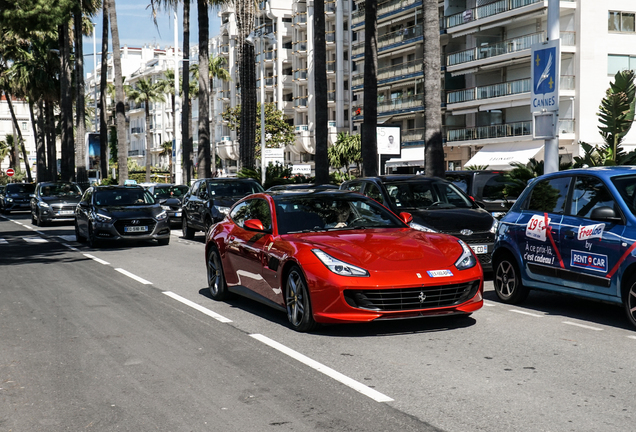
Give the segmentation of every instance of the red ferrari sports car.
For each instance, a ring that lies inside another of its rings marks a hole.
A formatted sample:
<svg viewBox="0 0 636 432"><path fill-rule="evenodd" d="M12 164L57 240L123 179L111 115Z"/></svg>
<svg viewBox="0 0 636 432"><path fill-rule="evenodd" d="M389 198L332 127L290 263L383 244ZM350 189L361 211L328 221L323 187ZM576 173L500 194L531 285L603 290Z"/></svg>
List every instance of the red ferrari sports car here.
<svg viewBox="0 0 636 432"><path fill-rule="evenodd" d="M355 322L452 314L470 314L483 306L483 272L471 249L459 239L443 234L422 232L409 228L410 214L402 212L399 217L377 202L360 194L336 190L295 190L254 194L237 202L224 220L211 227L207 234L205 253L210 294L213 299L222 300L231 292L246 296L286 312L292 327L299 331L310 331L319 323Z"/></svg>

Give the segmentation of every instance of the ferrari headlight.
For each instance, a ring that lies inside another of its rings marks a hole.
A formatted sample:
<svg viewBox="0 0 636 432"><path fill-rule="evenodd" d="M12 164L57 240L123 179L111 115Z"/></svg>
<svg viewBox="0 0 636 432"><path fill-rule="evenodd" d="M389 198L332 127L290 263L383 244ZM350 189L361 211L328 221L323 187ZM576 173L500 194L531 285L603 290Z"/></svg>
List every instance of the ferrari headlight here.
<svg viewBox="0 0 636 432"><path fill-rule="evenodd" d="M434 233L438 231L435 230L420 224L413 222L412 222L409 224L411 228L421 231L426 232L430 232Z"/></svg>
<svg viewBox="0 0 636 432"><path fill-rule="evenodd" d="M225 215L228 215L230 211L230 207L216 206L217 209L219 213L221 213Z"/></svg>
<svg viewBox="0 0 636 432"><path fill-rule="evenodd" d="M462 240L458 240L459 244L461 245L463 250L462 254L459 258L455 263L455 267L459 270L463 270L471 268L476 265L477 261L472 251Z"/></svg>
<svg viewBox="0 0 636 432"><path fill-rule="evenodd" d="M160 221L165 220L168 216L166 211L163 211L160 213L155 217L157 221Z"/></svg>
<svg viewBox="0 0 636 432"><path fill-rule="evenodd" d="M112 221L112 218L103 214L99 213L95 213L94 215L94 219L98 222L103 223L107 223Z"/></svg>
<svg viewBox="0 0 636 432"><path fill-rule="evenodd" d="M312 249L312 251L327 268L334 273L343 276L368 277L369 273L365 270L347 263L340 260L336 259L323 251L319 249Z"/></svg>
<svg viewBox="0 0 636 432"><path fill-rule="evenodd" d="M493 223L490 230L490 233L496 233L498 226L499 223L497 219L495 218L493 218Z"/></svg>

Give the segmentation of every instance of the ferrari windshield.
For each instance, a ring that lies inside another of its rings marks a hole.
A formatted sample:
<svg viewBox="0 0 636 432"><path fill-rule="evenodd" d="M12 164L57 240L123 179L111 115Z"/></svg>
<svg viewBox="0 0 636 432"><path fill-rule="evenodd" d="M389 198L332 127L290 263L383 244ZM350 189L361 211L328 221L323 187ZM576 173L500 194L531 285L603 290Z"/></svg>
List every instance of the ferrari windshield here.
<svg viewBox="0 0 636 432"><path fill-rule="evenodd" d="M388 183L385 184L389 197L395 206L399 209L420 209L427 210L461 208L471 208L475 205L453 184L445 181L431 180L427 180L418 181L407 181Z"/></svg>
<svg viewBox="0 0 636 432"><path fill-rule="evenodd" d="M361 195L353 194L322 195L317 194L287 195L276 197L276 212L279 234L328 230L343 230L373 228L406 228L405 224L387 209L376 202Z"/></svg>
<svg viewBox="0 0 636 432"><path fill-rule="evenodd" d="M141 188L127 188L119 188L99 190L95 191L95 205L100 206L129 206L155 204L154 198L145 190Z"/></svg>

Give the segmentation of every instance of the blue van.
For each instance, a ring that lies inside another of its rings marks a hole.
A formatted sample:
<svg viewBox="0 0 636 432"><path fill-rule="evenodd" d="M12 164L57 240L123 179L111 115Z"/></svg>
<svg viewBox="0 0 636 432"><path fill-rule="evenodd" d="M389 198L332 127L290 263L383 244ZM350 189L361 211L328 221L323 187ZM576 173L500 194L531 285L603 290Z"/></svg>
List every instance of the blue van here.
<svg viewBox="0 0 636 432"><path fill-rule="evenodd" d="M636 167L619 166L569 170L540 176L528 186L500 222L496 233L493 254L494 281L495 291L500 300L506 303L520 303L526 298L531 288L574 295L623 305L630 322L636 327Z"/></svg>

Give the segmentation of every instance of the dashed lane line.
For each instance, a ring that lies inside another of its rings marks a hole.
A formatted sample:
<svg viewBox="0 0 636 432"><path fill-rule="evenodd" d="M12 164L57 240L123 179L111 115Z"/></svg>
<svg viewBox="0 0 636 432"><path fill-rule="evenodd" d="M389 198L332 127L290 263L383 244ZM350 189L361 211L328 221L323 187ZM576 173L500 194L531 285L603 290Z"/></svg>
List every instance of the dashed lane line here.
<svg viewBox="0 0 636 432"><path fill-rule="evenodd" d="M23 237L23 240L28 243L48 243L48 240L41 237Z"/></svg>
<svg viewBox="0 0 636 432"><path fill-rule="evenodd" d="M318 362L267 337L260 334L251 334L250 336L310 367L349 387L362 394L378 402L391 402L393 399L377 391Z"/></svg>
<svg viewBox="0 0 636 432"><path fill-rule="evenodd" d="M568 325L570 325L586 329L591 330L598 331L602 331L603 329L596 327L586 325L572 322L568 321L564 321L561 323Z"/></svg>
<svg viewBox="0 0 636 432"><path fill-rule="evenodd" d="M148 281L121 268L115 268L115 270L143 284L148 285L152 285L152 282Z"/></svg>
<svg viewBox="0 0 636 432"><path fill-rule="evenodd" d="M0 238L0 244L8 244L8 241L6 239L2 238Z"/></svg>
<svg viewBox="0 0 636 432"><path fill-rule="evenodd" d="M230 323L233 321L229 319L200 305L174 293L166 290L162 293L178 301L199 311L223 323Z"/></svg>
<svg viewBox="0 0 636 432"><path fill-rule="evenodd" d="M83 255L86 257L91 259L101 264L106 265L110 265L110 263L94 256L89 254L84 253Z"/></svg>
<svg viewBox="0 0 636 432"><path fill-rule="evenodd" d="M539 318L543 318L544 316L545 315L536 314L520 310L515 309L511 309L508 311L512 312L525 315L531 316Z"/></svg>

